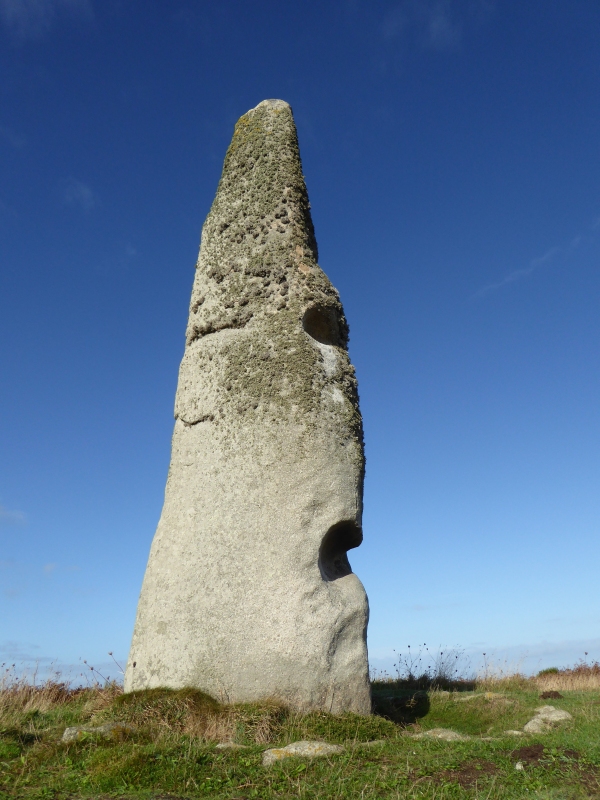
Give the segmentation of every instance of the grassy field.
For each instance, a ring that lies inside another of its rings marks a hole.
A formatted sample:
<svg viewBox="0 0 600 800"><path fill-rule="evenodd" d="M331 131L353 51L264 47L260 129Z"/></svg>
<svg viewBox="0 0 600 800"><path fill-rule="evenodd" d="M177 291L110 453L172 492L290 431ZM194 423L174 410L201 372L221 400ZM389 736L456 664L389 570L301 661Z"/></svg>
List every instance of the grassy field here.
<svg viewBox="0 0 600 800"><path fill-rule="evenodd" d="M299 716L276 704L223 706L199 692L159 690L124 695L116 684L76 690L55 681L37 687L8 673L0 690L0 798L237 798L461 798L600 798L600 667L596 664L543 674L534 679L513 676L500 679L437 681L429 677L374 681L373 690L375 713L367 719L350 714L338 717L320 713ZM344 753L309 761L291 757L268 768L262 765L263 750L300 740L318 740L344 745ZM538 707L548 704L567 711L573 716L546 733L516 736L504 732L522 729ZM65 728L76 725L99 726L108 722L119 723L106 734L82 733L77 741L61 742ZM462 741L445 741L422 735L436 728L450 729L465 736ZM246 746L239 749L217 749L225 741ZM543 692L559 692L561 698L539 699Z"/></svg>

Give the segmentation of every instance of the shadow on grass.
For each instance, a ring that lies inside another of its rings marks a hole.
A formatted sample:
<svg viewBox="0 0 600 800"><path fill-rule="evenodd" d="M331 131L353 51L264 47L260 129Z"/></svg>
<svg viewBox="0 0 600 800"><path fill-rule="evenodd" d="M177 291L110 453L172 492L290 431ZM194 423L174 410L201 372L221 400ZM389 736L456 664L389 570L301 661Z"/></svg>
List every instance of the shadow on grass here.
<svg viewBox="0 0 600 800"><path fill-rule="evenodd" d="M373 713L401 725L409 725L426 716L430 710L430 692L435 691L460 692L470 692L476 688L476 682L462 679L453 681L441 678L432 678L426 675L420 677L392 680L373 680L372 687Z"/></svg>

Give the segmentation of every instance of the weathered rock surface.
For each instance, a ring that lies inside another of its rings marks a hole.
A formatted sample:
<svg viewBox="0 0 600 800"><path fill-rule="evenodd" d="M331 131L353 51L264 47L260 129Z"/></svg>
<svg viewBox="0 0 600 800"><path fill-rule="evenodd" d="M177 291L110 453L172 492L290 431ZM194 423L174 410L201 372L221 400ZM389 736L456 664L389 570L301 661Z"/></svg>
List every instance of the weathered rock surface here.
<svg viewBox="0 0 600 800"><path fill-rule="evenodd" d="M287 758L294 757L312 758L321 757L344 752L344 747L319 741L298 741L290 744L282 748L275 748L264 751L263 756L263 766L269 766L276 762Z"/></svg>
<svg viewBox="0 0 600 800"><path fill-rule="evenodd" d="M551 730L554 725L560 722L572 719L572 715L568 712L549 705L536 708L536 714L523 728L524 732L529 733L543 733Z"/></svg>
<svg viewBox="0 0 600 800"><path fill-rule="evenodd" d="M467 741L472 737L461 734L450 729L438 728L434 728L419 734L415 734L412 738L419 739L427 738L448 741Z"/></svg>
<svg viewBox="0 0 600 800"><path fill-rule="evenodd" d="M236 743L231 741L229 742L218 743L215 747L216 750L240 750L249 749L249 746Z"/></svg>
<svg viewBox="0 0 600 800"><path fill-rule="evenodd" d="M62 738L62 742L71 742L80 740L90 735L101 737L99 738L121 740L124 735L135 730L132 726L121 723L106 723L99 726L72 726L65 729Z"/></svg>
<svg viewBox="0 0 600 800"><path fill-rule="evenodd" d="M347 353L348 327L337 292L317 263L317 252L291 108L281 100L261 103L238 120L213 205L204 225L175 404L176 419L164 505L145 575L125 680L125 691L161 686L196 687L226 702L276 698L300 710L319 709L371 713L366 644L367 598L347 559L347 550L360 545L364 463L361 420L355 374Z"/></svg>

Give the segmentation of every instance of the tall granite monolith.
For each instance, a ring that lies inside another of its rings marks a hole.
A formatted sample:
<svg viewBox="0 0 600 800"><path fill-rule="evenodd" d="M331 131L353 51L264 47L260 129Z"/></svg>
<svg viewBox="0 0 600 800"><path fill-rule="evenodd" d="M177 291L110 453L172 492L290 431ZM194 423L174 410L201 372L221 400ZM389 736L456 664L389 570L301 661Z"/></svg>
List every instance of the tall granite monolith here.
<svg viewBox="0 0 600 800"><path fill-rule="evenodd" d="M337 292L317 263L317 251L291 107L281 100L266 100L240 118L235 129L213 205L204 225L189 313L185 353L179 371L172 452L163 510L151 549L141 593L125 681L126 691L157 687L197 687L223 701L235 702L274 698L300 710L371 712L366 643L368 605L363 586L350 568L346 552L360 544L364 464L362 426L355 374L347 353L348 327Z"/></svg>

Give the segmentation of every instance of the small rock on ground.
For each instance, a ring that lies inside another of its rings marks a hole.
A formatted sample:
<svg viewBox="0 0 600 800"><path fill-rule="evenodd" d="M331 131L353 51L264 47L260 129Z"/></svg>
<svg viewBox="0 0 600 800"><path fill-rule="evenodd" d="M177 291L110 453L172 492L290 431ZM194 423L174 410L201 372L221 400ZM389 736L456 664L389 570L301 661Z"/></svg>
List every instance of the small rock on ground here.
<svg viewBox="0 0 600 800"><path fill-rule="evenodd" d="M543 733L549 731L555 723L572 719L572 715L564 710L555 708L549 705L536 708L536 714L523 728L524 732L529 733Z"/></svg>
<svg viewBox="0 0 600 800"><path fill-rule="evenodd" d="M276 762L289 757L300 757L309 758L320 757L343 752L344 748L341 746L318 741L299 741L290 744L282 748L274 748L264 751L263 756L263 766L268 766Z"/></svg>
<svg viewBox="0 0 600 800"><path fill-rule="evenodd" d="M380 739L382 740L375 740L363 742L356 742L355 745L357 747L367 747L382 746L386 744L387 740Z"/></svg>
<svg viewBox="0 0 600 800"><path fill-rule="evenodd" d="M568 720L572 719L572 715L568 712L561 709L557 709L550 705L540 707L536 708L536 715L550 722Z"/></svg>
<svg viewBox="0 0 600 800"><path fill-rule="evenodd" d="M418 739L429 738L438 739L446 741L468 741L471 737L461 734L449 729L439 728L435 728L415 735L412 738Z"/></svg>
<svg viewBox="0 0 600 800"><path fill-rule="evenodd" d="M90 726L74 726L66 728L62 737L62 742L71 742L76 741L82 738L87 734L93 734L108 739L121 739L124 734L133 731L134 727L124 724L111 722L96 727Z"/></svg>
<svg viewBox="0 0 600 800"><path fill-rule="evenodd" d="M249 746L240 744L233 742L224 742L216 745L215 748L217 750L233 750L248 749Z"/></svg>

